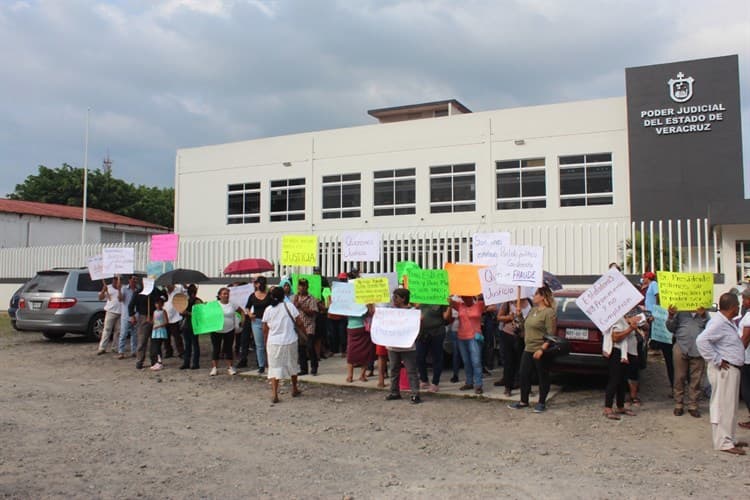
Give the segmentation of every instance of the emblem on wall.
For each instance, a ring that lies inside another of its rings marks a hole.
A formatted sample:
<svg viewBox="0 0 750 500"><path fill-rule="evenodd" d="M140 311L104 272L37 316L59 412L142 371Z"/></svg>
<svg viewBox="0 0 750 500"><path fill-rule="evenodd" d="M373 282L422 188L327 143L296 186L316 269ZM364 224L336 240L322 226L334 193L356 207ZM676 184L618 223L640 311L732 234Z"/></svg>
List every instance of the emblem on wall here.
<svg viewBox="0 0 750 500"><path fill-rule="evenodd" d="M693 92L693 87L694 77L689 77L685 78L683 72L678 72L675 79L669 79L667 83L669 88L671 99L676 102L683 103L691 99Z"/></svg>

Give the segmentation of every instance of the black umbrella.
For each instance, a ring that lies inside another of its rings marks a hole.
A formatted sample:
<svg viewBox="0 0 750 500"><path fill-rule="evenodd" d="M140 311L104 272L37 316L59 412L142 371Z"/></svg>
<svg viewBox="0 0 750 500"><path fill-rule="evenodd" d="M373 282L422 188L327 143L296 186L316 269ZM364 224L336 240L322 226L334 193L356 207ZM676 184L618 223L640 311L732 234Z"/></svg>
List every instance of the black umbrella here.
<svg viewBox="0 0 750 500"><path fill-rule="evenodd" d="M155 282L155 286L165 286L170 285L196 283L206 281L209 279L206 275L199 271L188 269L174 269L163 274L158 277Z"/></svg>
<svg viewBox="0 0 750 500"><path fill-rule="evenodd" d="M562 290L563 286L559 279L555 276L547 271L543 271L543 283L553 291Z"/></svg>

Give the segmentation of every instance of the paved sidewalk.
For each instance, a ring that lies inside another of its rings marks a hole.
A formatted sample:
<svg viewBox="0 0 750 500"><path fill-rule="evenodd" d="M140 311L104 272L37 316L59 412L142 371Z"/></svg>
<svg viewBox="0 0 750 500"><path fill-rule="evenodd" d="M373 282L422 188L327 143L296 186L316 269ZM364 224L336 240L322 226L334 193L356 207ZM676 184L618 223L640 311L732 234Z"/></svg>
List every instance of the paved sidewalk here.
<svg viewBox="0 0 750 500"><path fill-rule="evenodd" d="M386 377L386 388L377 388L378 379L376 370L375 375L366 382L358 380L360 368L354 367L354 381L350 383L346 382L346 359L336 355L333 357L321 360L317 376L303 375L299 377L301 382L306 383L340 386L386 391L391 381ZM494 387L493 383L502 376L502 368L496 368L491 375L484 375L483 380L483 395L477 395L473 391L459 391L464 382L464 376L463 369L459 374L459 383L453 383L449 382L453 372L449 369L442 372L439 392L435 395L451 397L482 398L504 401L520 401L520 390L514 390L510 397L503 395L504 387ZM255 368L241 369L239 375L265 378L266 374L260 375ZM561 391L561 387L552 385L547 399L550 400ZM534 403L538 394L538 388L534 385L530 402ZM422 390L422 395L434 395ZM428 367L428 374L431 378L432 372ZM253 353L250 354L252 360Z"/></svg>

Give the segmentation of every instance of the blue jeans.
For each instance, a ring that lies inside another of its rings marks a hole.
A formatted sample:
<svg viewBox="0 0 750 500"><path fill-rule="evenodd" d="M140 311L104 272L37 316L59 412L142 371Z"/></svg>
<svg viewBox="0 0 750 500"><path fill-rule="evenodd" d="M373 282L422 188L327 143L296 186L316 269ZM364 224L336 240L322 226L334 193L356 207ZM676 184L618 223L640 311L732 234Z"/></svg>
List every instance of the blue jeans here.
<svg viewBox="0 0 750 500"><path fill-rule="evenodd" d="M443 361L443 346L445 334L440 335L429 335L425 340L418 339L416 343L416 358L419 375L421 382L428 382L428 375L426 359L428 352L431 353L433 374L432 381L432 385L439 385L442 371Z"/></svg>
<svg viewBox="0 0 750 500"><path fill-rule="evenodd" d="M482 348L477 340L473 339L458 339L458 347L464 364L464 368L466 375L466 384L473 385L475 388L482 387Z"/></svg>
<svg viewBox="0 0 750 500"><path fill-rule="evenodd" d="M258 364L258 368L263 368L267 367L266 358L265 342L264 340L262 328L262 320L257 318L252 321L251 325L255 344L255 350Z"/></svg>
<svg viewBox="0 0 750 500"><path fill-rule="evenodd" d="M118 353L123 354L125 353L126 343L127 338L129 337L131 342L131 353L135 353L137 348L137 338L135 329L135 325L130 324L129 319L131 318L126 314L122 314L120 318L120 333L118 345Z"/></svg>

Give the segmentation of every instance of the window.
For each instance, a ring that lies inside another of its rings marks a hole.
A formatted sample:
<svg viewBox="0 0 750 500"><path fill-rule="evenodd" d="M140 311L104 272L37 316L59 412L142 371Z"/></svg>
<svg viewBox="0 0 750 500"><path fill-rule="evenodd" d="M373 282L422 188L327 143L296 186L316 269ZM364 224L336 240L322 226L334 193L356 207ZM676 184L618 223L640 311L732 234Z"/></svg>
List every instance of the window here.
<svg viewBox="0 0 750 500"><path fill-rule="evenodd" d="M374 171L374 216L387 216L415 214L416 210L416 171L413 167L405 169Z"/></svg>
<svg viewBox="0 0 750 500"><path fill-rule="evenodd" d="M360 185L361 175L359 172L354 174L328 175L323 177L322 183L323 195L323 204L322 215L323 219L335 219L360 217L361 213L360 207L361 203L361 189Z"/></svg>
<svg viewBox="0 0 750 500"><path fill-rule="evenodd" d="M260 182L248 183L233 184L228 186L227 224L260 223Z"/></svg>
<svg viewBox="0 0 750 500"><path fill-rule="evenodd" d="M560 173L560 203L562 207L571 206L613 205L612 168L612 153L601 153L593 154L559 157Z"/></svg>
<svg viewBox="0 0 750 500"><path fill-rule="evenodd" d="M535 159L498 161L496 165L497 209L546 208L546 200L545 159L540 157Z"/></svg>
<svg viewBox="0 0 750 500"><path fill-rule="evenodd" d="M458 165L434 166L430 167L430 213L466 212L475 210L475 164L460 164Z"/></svg>
<svg viewBox="0 0 750 500"><path fill-rule="evenodd" d="M305 178L298 179L278 180L271 181L270 200L270 219L272 222L277 221L293 221L305 219Z"/></svg>

